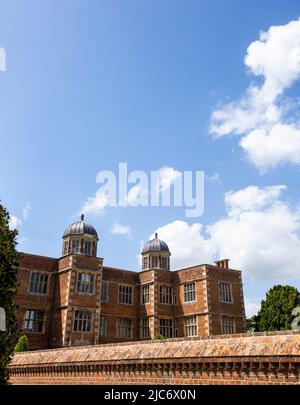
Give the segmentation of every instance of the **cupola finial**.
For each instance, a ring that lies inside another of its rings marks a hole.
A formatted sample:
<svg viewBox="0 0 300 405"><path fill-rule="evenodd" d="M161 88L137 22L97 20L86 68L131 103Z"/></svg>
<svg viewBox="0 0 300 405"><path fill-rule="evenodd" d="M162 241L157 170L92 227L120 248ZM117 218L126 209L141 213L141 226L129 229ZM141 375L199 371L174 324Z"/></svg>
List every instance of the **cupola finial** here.
<svg viewBox="0 0 300 405"><path fill-rule="evenodd" d="M80 219L81 217L81 221L84 221L84 214L82 212Z"/></svg>
<svg viewBox="0 0 300 405"><path fill-rule="evenodd" d="M155 235L155 239L159 238L158 237L158 233L156 231Z"/></svg>

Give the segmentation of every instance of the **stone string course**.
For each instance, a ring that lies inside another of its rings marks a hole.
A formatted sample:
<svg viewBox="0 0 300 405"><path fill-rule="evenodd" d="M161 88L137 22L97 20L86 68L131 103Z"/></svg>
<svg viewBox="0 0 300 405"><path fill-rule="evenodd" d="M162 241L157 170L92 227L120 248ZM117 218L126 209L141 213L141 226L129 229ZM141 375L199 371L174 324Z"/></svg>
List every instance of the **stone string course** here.
<svg viewBox="0 0 300 405"><path fill-rule="evenodd" d="M300 332L290 331L279 332L255 333L215 336L185 339L181 338L156 341L145 341L75 347L27 352L14 355L10 365L11 383L16 384L171 384L233 384L237 385L260 384L300 384Z"/></svg>

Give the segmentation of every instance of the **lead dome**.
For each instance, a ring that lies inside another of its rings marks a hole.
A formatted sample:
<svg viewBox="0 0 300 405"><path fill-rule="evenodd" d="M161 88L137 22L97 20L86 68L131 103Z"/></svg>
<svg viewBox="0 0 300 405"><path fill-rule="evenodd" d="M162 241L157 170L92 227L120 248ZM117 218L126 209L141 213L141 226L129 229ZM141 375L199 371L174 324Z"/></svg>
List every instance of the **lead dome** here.
<svg viewBox="0 0 300 405"><path fill-rule="evenodd" d="M80 220L73 223L68 226L65 230L63 234L63 238L73 235L74 236L84 235L88 235L95 236L99 241L98 235L96 230L93 226L89 224L84 221L84 216L82 213Z"/></svg>
<svg viewBox="0 0 300 405"><path fill-rule="evenodd" d="M155 238L147 242L142 249L142 255L143 253L154 252L160 252L164 251L165 252L169 252L169 248L166 242L163 241L158 238L158 234L156 232L155 234Z"/></svg>
<svg viewBox="0 0 300 405"><path fill-rule="evenodd" d="M157 233L155 233L155 238L147 242L143 247L141 252L142 258L142 270L146 271L150 269L170 270L170 258L171 254L167 243L159 239Z"/></svg>
<svg viewBox="0 0 300 405"><path fill-rule="evenodd" d="M71 254L78 254L88 256L96 257L97 253L97 243L99 239L96 229L91 225L84 221L84 216L82 213L80 220L73 223L68 226L65 230L63 234L63 242L62 255L65 256Z"/></svg>

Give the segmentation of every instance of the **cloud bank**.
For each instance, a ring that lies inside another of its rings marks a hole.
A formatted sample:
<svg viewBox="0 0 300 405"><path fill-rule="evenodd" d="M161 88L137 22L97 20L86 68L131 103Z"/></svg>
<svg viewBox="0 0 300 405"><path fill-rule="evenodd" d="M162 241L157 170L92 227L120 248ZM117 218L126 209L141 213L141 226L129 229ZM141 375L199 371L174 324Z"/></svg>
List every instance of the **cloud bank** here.
<svg viewBox="0 0 300 405"><path fill-rule="evenodd" d="M300 126L297 118L291 115L291 102L287 102L283 97L286 90L292 86L300 77L300 18L285 25L272 26L265 32L260 33L259 39L249 45L244 62L250 74L263 79L261 84L250 84L243 97L239 100L224 105L211 113L210 132L216 138L232 134L242 135L239 144L245 152L248 158L260 171L264 172L281 164L288 163L296 165L300 165Z"/></svg>
<svg viewBox="0 0 300 405"><path fill-rule="evenodd" d="M167 242L172 254L171 264L173 269L190 266L207 262L209 263L219 258L229 258L231 262L231 267L241 269L244 275L253 280L259 281L299 279L300 275L299 270L300 232L300 212L298 208L292 208L281 197L286 187L282 185L263 187L250 186L238 191L226 193L224 197L226 209L226 216L205 227L198 222L191 225L184 221L177 220L157 229L159 237Z"/></svg>

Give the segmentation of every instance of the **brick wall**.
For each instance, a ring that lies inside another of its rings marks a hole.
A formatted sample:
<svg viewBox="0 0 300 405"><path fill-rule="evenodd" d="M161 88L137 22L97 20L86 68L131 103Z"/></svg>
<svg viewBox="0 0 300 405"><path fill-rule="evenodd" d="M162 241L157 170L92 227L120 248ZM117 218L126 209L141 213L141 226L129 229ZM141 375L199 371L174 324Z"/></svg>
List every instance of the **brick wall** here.
<svg viewBox="0 0 300 405"><path fill-rule="evenodd" d="M57 261L56 259L35 255L29 255L22 253L20 253L22 259L18 277L19 283L17 297L18 311L17 316L18 324L23 326L24 322L26 308L27 309L35 310L33 309L43 310L45 314L45 320L43 330L37 333L27 333L31 347L38 348L48 348L48 338L50 318L51 317L52 299L54 291L54 280L55 276L54 272L57 267ZM29 292L30 276L33 271L38 271L43 274L47 274L48 276L47 295L39 294L33 294Z"/></svg>
<svg viewBox="0 0 300 405"><path fill-rule="evenodd" d="M37 351L15 354L10 365L11 383L16 384L194 384L233 384L238 385L261 384L300 384L300 332L284 332L255 333L215 336L185 339L181 338L161 341L150 341L122 343Z"/></svg>

